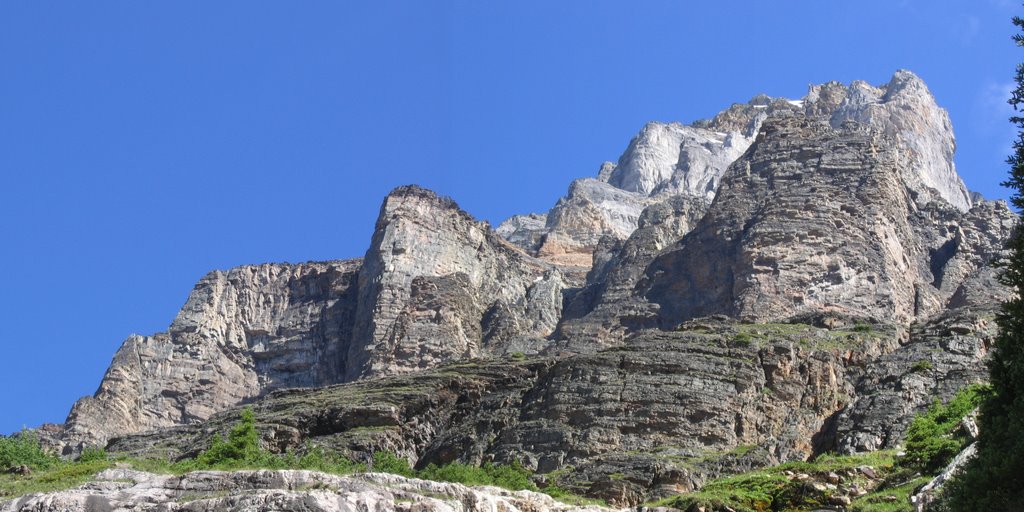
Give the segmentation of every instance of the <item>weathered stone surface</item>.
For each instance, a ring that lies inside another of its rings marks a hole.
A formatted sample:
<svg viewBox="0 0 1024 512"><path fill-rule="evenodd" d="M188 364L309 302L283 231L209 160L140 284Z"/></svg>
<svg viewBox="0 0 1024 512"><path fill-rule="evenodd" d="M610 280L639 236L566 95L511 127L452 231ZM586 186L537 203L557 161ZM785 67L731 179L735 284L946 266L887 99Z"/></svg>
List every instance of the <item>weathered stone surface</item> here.
<svg viewBox="0 0 1024 512"><path fill-rule="evenodd" d="M869 126L895 139L900 150L899 155L903 178L922 204L940 197L963 212L972 206L971 198L953 163L955 144L952 128L947 112L938 107L933 96L921 79L909 71L901 70L895 73L890 82L880 87L873 87L862 81L854 81L848 88L834 82L812 88L804 102L807 108L828 116L830 107L842 98L830 115L830 123L837 128L850 119Z"/></svg>
<svg viewBox="0 0 1024 512"><path fill-rule="evenodd" d="M365 259L340 262L248 266L209 274L197 286L166 333L130 337L118 351L96 394L77 402L66 422L63 442L73 451L83 443L103 444L110 436L202 421L217 412L274 389L324 386L368 376L420 370L450 361L502 353L507 350L535 352L543 349L559 320L565 291L583 280L581 271L551 265L522 253L457 207L452 201L418 187L402 187L390 194L384 203L370 250Z"/></svg>
<svg viewBox="0 0 1024 512"><path fill-rule="evenodd" d="M527 224L524 219L541 217L536 214L516 216L501 224L499 234L538 257L560 263L590 266L591 256L601 238L607 235L623 241L636 229L643 209L674 196L683 196L699 205L713 199L722 171L749 147L766 115L777 108L788 109L797 108L788 102L760 96L745 105L737 104L710 120L700 121L690 126L674 123L651 122L644 126L631 142L616 164L604 163L596 178L585 178L574 181L566 195L545 216L546 224L541 230L533 223Z"/></svg>
<svg viewBox="0 0 1024 512"><path fill-rule="evenodd" d="M892 353L873 360L863 376L856 383L855 400L836 420L836 450L846 453L870 451L897 446L915 414L922 412L936 400L948 401L962 388L986 381L988 373L984 361L996 337L995 312L991 307L983 311L955 310L932 321L912 328L909 342Z"/></svg>
<svg viewBox="0 0 1024 512"><path fill-rule="evenodd" d="M510 491L493 487L469 487L459 484L435 482L378 473L339 476L309 471L279 470L274 471L196 472L180 476L160 475L125 469L111 469L100 473L95 481L73 490L26 496L0 504L0 511L81 512L136 510L147 511L274 511L347 512L359 510L380 512L401 511L478 512L588 511L597 512L610 509L594 506L572 506L559 502L544 494L527 491Z"/></svg>
<svg viewBox="0 0 1024 512"><path fill-rule="evenodd" d="M552 333L561 315L562 291L572 282L559 268L526 255L495 234L485 223L478 222L451 201L419 187L400 187L385 199L373 238L360 272L358 306L346 371L346 381L367 376L419 370L448 361L501 353L511 344L524 339L541 340Z"/></svg>
<svg viewBox="0 0 1024 512"><path fill-rule="evenodd" d="M578 492L613 500L617 505L634 504L654 496L694 489L713 475L796 458L801 459L829 445L830 420L854 398L854 383L870 360L894 349L902 339L900 331L881 328L869 333L847 330L829 330L803 325L749 325L710 320L688 324L680 332L649 332L628 340L624 346L591 354L561 358L487 360L449 365L429 371L361 381L317 390L281 390L252 404L266 446L274 451L301 450L308 442L357 460L368 460L375 451L392 451L421 467L431 463L518 462ZM237 410L216 415L206 423L114 439L107 449L114 453L190 456L208 446L213 435L227 430L238 417Z"/></svg>
<svg viewBox="0 0 1024 512"><path fill-rule="evenodd" d="M858 318L905 323L939 314L944 308L972 301L990 304L1001 292L988 265L999 253L1015 222L1005 203L982 201L965 213L938 199L919 207L899 165L900 146L885 134L861 125L849 124L837 129L816 118L793 112L778 112L765 121L757 142L727 172L714 202L690 233L680 228L671 234L682 240L660 251L645 251L626 261L607 256L600 273L591 273L587 287L570 306L559 330L563 337L613 343L622 338L621 329L669 328L689 318L722 314L750 321L772 322L812 317ZM623 281L624 286L608 286L616 274L634 275L642 268L645 276ZM965 286L979 274L987 286Z"/></svg>
<svg viewBox="0 0 1024 512"><path fill-rule="evenodd" d="M690 125L654 122L646 124L629 145L616 164L604 163L596 179L577 180L594 182L587 187L594 190L600 182L630 194L601 192L602 200L589 200L594 194L581 193L573 188L547 216L545 228L521 226L523 215L512 218L501 234L534 254L542 246L535 242L547 233L554 234L551 247L539 256L565 259L573 254L572 263L586 263L585 255L592 253L602 234L624 239L636 228L636 211L651 203L651 199L675 195L712 199L728 166L742 155L751 144L765 119L777 112L798 111L837 128L850 121L855 121L891 138L898 149L896 157L905 183L920 206L941 198L959 210L966 211L972 206L972 199L953 164L955 141L948 114L939 106L923 81L911 72L900 69L885 86L873 87L860 80L847 85L834 82L810 86L807 96L795 101L759 95L745 104L735 104L710 119L697 121Z"/></svg>
<svg viewBox="0 0 1024 512"><path fill-rule="evenodd" d="M709 202L703 199L684 196L674 196L646 208L638 222L638 228L622 243L611 237L598 246L593 267L587 277L587 285L574 296L564 311L558 334L560 338L571 340L574 351L582 351L621 342L628 333L646 327L656 327L656 309L650 304L634 295L634 289L644 275L645 269L659 253L687 233L706 213Z"/></svg>
<svg viewBox="0 0 1024 512"><path fill-rule="evenodd" d="M911 497L911 501L914 506L915 512L925 512L930 509L934 510L934 506L938 504L942 491L946 483L962 470L967 463L976 456L977 450L977 443L972 442L953 459L942 472L914 493Z"/></svg>
<svg viewBox="0 0 1024 512"><path fill-rule="evenodd" d="M708 214L677 248L660 255L647 269L648 280L640 293L659 306L662 325L709 314L724 314L752 321L771 321L818 313L907 321L936 310L920 311L916 287L932 281L926 257L911 224L912 205L901 178L893 146L877 134L852 127L836 130L812 118L789 114L767 120L757 142L745 156L731 167Z"/></svg>
<svg viewBox="0 0 1024 512"><path fill-rule="evenodd" d="M497 234L503 237L513 244L532 252L537 250L540 244L542 236L546 233L547 214L528 214L526 215L516 215L502 222L495 230Z"/></svg>
<svg viewBox="0 0 1024 512"><path fill-rule="evenodd" d="M109 436L199 421L269 389L293 387L321 386L341 381L355 309L355 286L360 260L292 265L270 264L241 267L225 272L213 271L199 282L167 332L149 336L132 335L118 350L96 394L76 403L66 421L64 437L70 445L104 443Z"/></svg>
<svg viewBox="0 0 1024 512"><path fill-rule="evenodd" d="M655 201L645 195L620 189L596 179L586 178L573 181L567 194L547 214L547 226L535 252L537 256L548 261L585 267L589 267L592 262L592 253L602 236L611 236L618 239L624 239L635 229L642 210Z"/></svg>

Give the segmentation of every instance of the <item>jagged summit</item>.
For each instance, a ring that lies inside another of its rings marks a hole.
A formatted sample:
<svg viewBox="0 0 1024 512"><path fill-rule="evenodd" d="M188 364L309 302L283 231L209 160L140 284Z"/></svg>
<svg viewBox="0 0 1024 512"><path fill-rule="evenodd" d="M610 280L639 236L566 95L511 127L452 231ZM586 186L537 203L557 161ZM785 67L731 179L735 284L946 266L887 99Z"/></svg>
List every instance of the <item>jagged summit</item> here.
<svg viewBox="0 0 1024 512"><path fill-rule="evenodd" d="M696 121L691 124L652 122L645 125L633 139L616 164L604 163L597 178L585 178L575 181L568 192L545 216L543 228L538 221L525 222L526 215L513 217L499 227L502 235L532 253L551 259L586 264L601 237L607 235L623 240L635 229L640 212L648 206L674 195L713 199L725 169L748 149L765 119L777 113L798 111L828 123L836 129L848 122L855 122L890 136L896 141L904 180L919 204L941 199L964 212L970 208L973 199L952 164L955 142L948 114L936 104L934 97L921 79L909 71L898 70L887 84L875 87L859 80L847 85L835 82L809 86L807 95L798 101L759 94L746 103L733 105L709 119Z"/></svg>

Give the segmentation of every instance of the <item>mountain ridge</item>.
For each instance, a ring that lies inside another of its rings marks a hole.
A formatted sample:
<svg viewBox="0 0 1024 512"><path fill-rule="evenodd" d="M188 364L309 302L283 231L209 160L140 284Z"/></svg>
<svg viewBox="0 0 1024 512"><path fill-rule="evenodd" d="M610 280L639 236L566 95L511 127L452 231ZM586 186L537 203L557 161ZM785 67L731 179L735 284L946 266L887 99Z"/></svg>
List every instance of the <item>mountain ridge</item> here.
<svg viewBox="0 0 1024 512"><path fill-rule="evenodd" d="M630 505L661 494L695 489L709 478L732 470L809 457L828 449L852 452L894 447L910 417L932 399L983 379L995 307L1006 293L990 264L998 259L1017 219L1005 204L970 196L952 163L955 141L949 119L919 77L902 70L880 88L862 82L814 84L801 101L760 96L693 124L647 123L615 164L605 163L595 178L578 179L548 213L513 217L494 229L460 209L455 201L414 185L398 187L385 198L365 257L327 262L252 265L206 274L165 333L129 337L117 352L95 395L77 401L61 430L46 439L70 456L93 444L135 454L159 446L183 457L197 449L242 404L252 404L262 423L265 442L281 451L317 442L358 458L378 450L395 451L416 463L511 461L544 474L575 467L566 484L586 494ZM737 460L721 455L746 444L759 449ZM912 368L924 357L933 367L924 375ZM382 397L365 391L368 382L381 387ZM612 483L609 475L627 473L627 482ZM283 409L302 421L280 416Z"/></svg>

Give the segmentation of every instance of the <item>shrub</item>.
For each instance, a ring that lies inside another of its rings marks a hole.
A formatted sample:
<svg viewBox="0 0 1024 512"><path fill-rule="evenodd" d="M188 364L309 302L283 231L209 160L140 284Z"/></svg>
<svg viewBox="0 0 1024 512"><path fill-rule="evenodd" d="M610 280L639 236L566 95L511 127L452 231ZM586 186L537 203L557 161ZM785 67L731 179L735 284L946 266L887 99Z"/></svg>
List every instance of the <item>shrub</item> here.
<svg viewBox="0 0 1024 512"><path fill-rule="evenodd" d="M259 434L255 427L255 418L251 408L247 408L242 411L240 421L229 431L226 439L220 436L215 436L209 449L200 454L196 459L198 463L207 466L220 466L249 463L256 463L265 458L260 448L260 439Z"/></svg>
<svg viewBox="0 0 1024 512"><path fill-rule="evenodd" d="M410 466L407 460L398 457L390 452L379 451L374 453L373 458L373 462L371 470L377 472L390 473L408 477L416 477L415 471Z"/></svg>
<svg viewBox="0 0 1024 512"><path fill-rule="evenodd" d="M517 463L510 465L495 465L487 463L480 467L473 466L457 462L453 462L442 466L432 464L419 472L418 476L425 479L458 483L469 485L487 485L500 487L512 490L536 490L536 487L530 479L530 472Z"/></svg>
<svg viewBox="0 0 1024 512"><path fill-rule="evenodd" d="M107 453L102 447L86 447L83 451L78 460L81 463L87 463L97 461L103 461L107 460Z"/></svg>
<svg viewBox="0 0 1024 512"><path fill-rule="evenodd" d="M24 431L9 437L0 437L0 471L9 468L21 466L26 466L34 470L45 469L55 465L60 461L57 457L44 451L41 447L38 438L34 432L28 431Z"/></svg>
<svg viewBox="0 0 1024 512"><path fill-rule="evenodd" d="M752 344L753 340L752 336L748 333L744 332L739 332L733 337L733 341L739 345L748 346Z"/></svg>
<svg viewBox="0 0 1024 512"><path fill-rule="evenodd" d="M862 333L871 333L873 329L870 324L861 323L853 326L852 331Z"/></svg>
<svg viewBox="0 0 1024 512"><path fill-rule="evenodd" d="M349 459L324 452L323 447L307 445L304 454L292 463L288 462L288 466L311 470L340 474L350 474L364 469L363 465L352 461Z"/></svg>
<svg viewBox="0 0 1024 512"><path fill-rule="evenodd" d="M910 370L914 373L921 372L933 369L933 365L932 365L931 361L923 359L924 360L920 360L916 361Z"/></svg>
<svg viewBox="0 0 1024 512"><path fill-rule="evenodd" d="M897 460L897 466L930 474L936 473L944 467L965 447L967 440L962 436L954 435L961 419L978 407L987 391L985 386L971 386L960 391L949 403L944 405L937 401L926 412L915 417L907 431L905 451L905 455Z"/></svg>
<svg viewBox="0 0 1024 512"><path fill-rule="evenodd" d="M772 510L773 504L788 491L791 484L783 475L759 471L713 480L698 491L673 497L657 502L656 506L665 506L681 510L695 510L700 509L723 510L727 509L747 511L754 510Z"/></svg>

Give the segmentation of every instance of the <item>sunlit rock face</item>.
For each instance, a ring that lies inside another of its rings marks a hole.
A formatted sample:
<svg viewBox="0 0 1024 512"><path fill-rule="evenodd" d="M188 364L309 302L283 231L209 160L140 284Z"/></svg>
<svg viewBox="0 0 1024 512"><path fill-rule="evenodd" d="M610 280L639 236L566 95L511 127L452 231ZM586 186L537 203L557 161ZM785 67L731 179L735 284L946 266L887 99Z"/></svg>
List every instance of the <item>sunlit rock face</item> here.
<svg viewBox="0 0 1024 512"><path fill-rule="evenodd" d="M900 70L885 85L874 87L860 80L847 85L836 82L810 86L808 94L800 100L784 100L761 95L744 104L735 104L712 118L690 124L651 122L644 126L615 164L605 163L596 177L577 180L568 192L544 218L544 227L539 222L523 223L517 215L499 226L500 234L537 256L586 266L603 235L623 240L636 228L640 210L674 195L711 200L715 196L725 169L748 149L766 118L779 111L798 111L838 128L850 120L890 137L898 149L896 156L905 183L920 206L940 197L961 212L969 210L973 202L953 163L955 140L947 112L938 106L925 83L912 72Z"/></svg>

